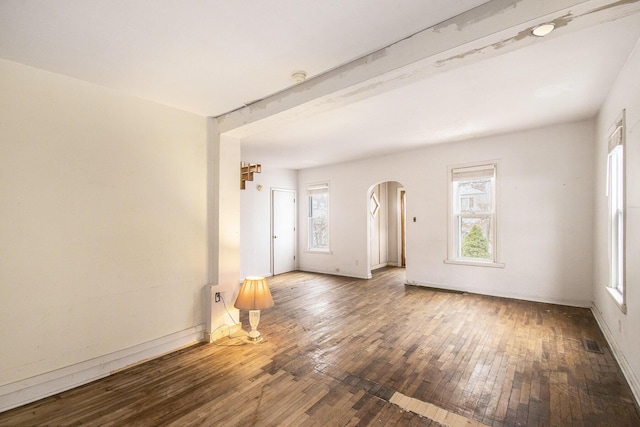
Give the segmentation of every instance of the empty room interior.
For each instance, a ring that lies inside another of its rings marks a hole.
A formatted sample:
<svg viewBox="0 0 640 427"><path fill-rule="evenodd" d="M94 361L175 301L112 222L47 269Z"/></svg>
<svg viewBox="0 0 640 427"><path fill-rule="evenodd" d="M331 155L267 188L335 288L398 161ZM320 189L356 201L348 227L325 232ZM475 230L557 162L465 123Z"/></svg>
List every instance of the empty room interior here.
<svg viewBox="0 0 640 427"><path fill-rule="evenodd" d="M1 0L0 15L0 425L218 425L640 426L640 11L640 0L394 0L302 1Z"/></svg>

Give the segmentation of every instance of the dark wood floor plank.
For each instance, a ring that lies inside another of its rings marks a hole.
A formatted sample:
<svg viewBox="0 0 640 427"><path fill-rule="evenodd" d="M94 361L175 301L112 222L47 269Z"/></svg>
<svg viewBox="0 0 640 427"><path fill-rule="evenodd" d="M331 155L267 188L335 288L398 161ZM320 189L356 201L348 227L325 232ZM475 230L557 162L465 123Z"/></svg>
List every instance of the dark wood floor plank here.
<svg viewBox="0 0 640 427"><path fill-rule="evenodd" d="M502 427L516 425L536 426L575 425L640 426L640 418L629 388L590 311L585 309L452 292L404 285L404 270L391 268L376 271L371 281L295 272L268 279L277 306L262 313L260 329L266 339L258 344L249 344L240 336L220 340L215 344L193 346L113 374L106 378L0 414L1 426L48 425L120 426L124 425L283 426L350 425L404 425L438 426L437 417L450 425L481 424ZM586 352L582 344L585 337L599 342L603 354ZM242 322L247 325L247 312L241 312ZM418 413L428 407L428 415Z"/></svg>

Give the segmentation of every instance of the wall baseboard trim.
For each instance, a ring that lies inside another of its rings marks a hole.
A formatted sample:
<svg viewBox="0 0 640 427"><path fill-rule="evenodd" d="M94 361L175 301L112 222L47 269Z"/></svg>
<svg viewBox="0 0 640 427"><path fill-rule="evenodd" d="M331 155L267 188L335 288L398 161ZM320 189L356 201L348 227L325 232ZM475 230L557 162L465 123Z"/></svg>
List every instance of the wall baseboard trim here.
<svg viewBox="0 0 640 427"><path fill-rule="evenodd" d="M125 349L59 369L4 385L0 387L0 413L90 382L104 377L123 369L163 355L193 344L202 341L205 328L203 324Z"/></svg>
<svg viewBox="0 0 640 427"><path fill-rule="evenodd" d="M614 337L596 305L592 303L591 310L612 352L615 359L619 365L622 371L624 376L628 383L634 396L636 405L640 408L640 381L633 371L626 358L614 338Z"/></svg>
<svg viewBox="0 0 640 427"><path fill-rule="evenodd" d="M545 303L577 307L586 308L590 308L592 303L586 300L570 300L551 297L544 297L528 295L523 295L495 292L481 292L477 290L472 290L451 286L433 283L427 283L411 280L406 280L405 284L413 286L419 286L466 293L483 295L520 300Z"/></svg>
<svg viewBox="0 0 640 427"><path fill-rule="evenodd" d="M370 276L364 276L354 273L333 272L329 271L324 271L319 269L305 268L301 268L297 271L312 273L325 274L329 275L345 277L349 277L363 279L369 279L372 277Z"/></svg>

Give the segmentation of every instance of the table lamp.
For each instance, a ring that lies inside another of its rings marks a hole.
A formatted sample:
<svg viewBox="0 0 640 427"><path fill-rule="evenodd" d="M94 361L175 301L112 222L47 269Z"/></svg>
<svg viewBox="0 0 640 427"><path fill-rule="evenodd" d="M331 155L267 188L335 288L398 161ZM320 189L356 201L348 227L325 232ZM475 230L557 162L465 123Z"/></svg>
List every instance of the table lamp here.
<svg viewBox="0 0 640 427"><path fill-rule="evenodd" d="M269 308L275 305L266 281L265 277L249 276L245 278L234 305L237 309L244 310L249 310L249 320L251 327L249 334L250 339L256 341L262 337L257 329L260 318L260 310Z"/></svg>

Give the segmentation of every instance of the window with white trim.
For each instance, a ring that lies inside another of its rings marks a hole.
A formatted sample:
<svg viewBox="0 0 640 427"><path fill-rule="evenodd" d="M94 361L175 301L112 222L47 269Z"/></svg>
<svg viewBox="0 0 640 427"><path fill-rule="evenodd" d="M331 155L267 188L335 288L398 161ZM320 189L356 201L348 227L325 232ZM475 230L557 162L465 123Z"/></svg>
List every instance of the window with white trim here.
<svg viewBox="0 0 640 427"><path fill-rule="evenodd" d="M618 122L608 141L607 174L608 217L609 239L609 278L608 289L623 311L626 311L625 300L625 230L625 193L624 189L625 173L624 144L624 114L622 119Z"/></svg>
<svg viewBox="0 0 640 427"><path fill-rule="evenodd" d="M496 202L496 189L497 163L488 163L473 166L449 168L450 191L449 246L448 262L454 262L484 265L497 265Z"/></svg>
<svg viewBox="0 0 640 427"><path fill-rule="evenodd" d="M323 184L311 185L307 187L308 205L308 249L312 251L329 251L329 184Z"/></svg>

